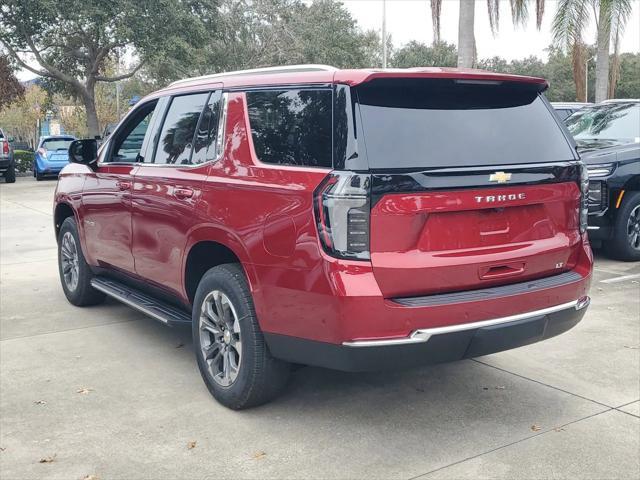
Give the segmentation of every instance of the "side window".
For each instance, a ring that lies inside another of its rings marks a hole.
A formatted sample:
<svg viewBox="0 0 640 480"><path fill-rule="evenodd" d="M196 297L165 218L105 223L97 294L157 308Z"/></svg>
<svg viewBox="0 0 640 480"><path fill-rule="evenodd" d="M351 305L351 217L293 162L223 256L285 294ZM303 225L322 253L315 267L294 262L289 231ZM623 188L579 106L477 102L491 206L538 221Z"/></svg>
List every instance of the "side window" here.
<svg viewBox="0 0 640 480"><path fill-rule="evenodd" d="M111 155L107 162L130 163L140 161L140 156L143 142L157 103L154 101L140 107L138 111L129 119L117 133L115 137Z"/></svg>
<svg viewBox="0 0 640 480"><path fill-rule="evenodd" d="M198 164L203 163L214 158L217 153L215 150L216 139L218 132L218 127L221 104L221 91L216 91L211 94L199 121L195 136L191 161L192 164Z"/></svg>
<svg viewBox="0 0 640 480"><path fill-rule="evenodd" d="M252 137L256 154L262 162L273 164L305 166L332 167L332 91L327 89L287 89L289 90L249 91L246 94Z"/></svg>
<svg viewBox="0 0 640 480"><path fill-rule="evenodd" d="M208 93L178 96L173 98L164 120L156 149L155 155L151 161L157 164L173 164L177 165L190 164L193 141L199 119L207 101Z"/></svg>

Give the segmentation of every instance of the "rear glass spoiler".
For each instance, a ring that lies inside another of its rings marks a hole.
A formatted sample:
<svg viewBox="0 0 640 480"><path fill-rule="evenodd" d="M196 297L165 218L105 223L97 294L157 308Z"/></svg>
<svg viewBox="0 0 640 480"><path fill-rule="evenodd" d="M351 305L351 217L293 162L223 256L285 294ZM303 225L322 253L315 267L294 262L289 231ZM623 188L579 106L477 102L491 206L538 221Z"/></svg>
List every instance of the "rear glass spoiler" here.
<svg viewBox="0 0 640 480"><path fill-rule="evenodd" d="M470 69L426 68L411 69L359 70L339 70L335 72L334 82L354 86L369 82L376 79L399 79L403 78L430 79L449 79L459 82L486 84L514 83L528 85L540 94L548 89L549 84L544 78L496 73L482 70Z"/></svg>

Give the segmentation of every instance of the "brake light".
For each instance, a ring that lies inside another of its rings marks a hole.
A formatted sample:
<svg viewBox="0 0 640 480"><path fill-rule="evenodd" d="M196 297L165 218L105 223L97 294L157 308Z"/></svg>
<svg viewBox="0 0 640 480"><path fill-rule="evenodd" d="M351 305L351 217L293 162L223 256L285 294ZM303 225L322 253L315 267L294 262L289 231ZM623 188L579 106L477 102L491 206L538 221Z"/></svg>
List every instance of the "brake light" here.
<svg viewBox="0 0 640 480"><path fill-rule="evenodd" d="M332 172L314 192L314 207L319 236L322 246L327 253L335 257L348 259L365 260L370 260L369 241L370 209L370 175L347 172Z"/></svg>
<svg viewBox="0 0 640 480"><path fill-rule="evenodd" d="M580 227L580 233L584 233L587 231L588 221L589 180L589 175L587 167L583 164L581 164L580 171L580 180L581 200L578 208Z"/></svg>
<svg viewBox="0 0 640 480"><path fill-rule="evenodd" d="M45 157L47 153L47 151L44 147L40 147L37 152L42 156Z"/></svg>
<svg viewBox="0 0 640 480"><path fill-rule="evenodd" d="M3 154L8 155L9 153L9 145L8 141L5 140L1 143L3 143Z"/></svg>

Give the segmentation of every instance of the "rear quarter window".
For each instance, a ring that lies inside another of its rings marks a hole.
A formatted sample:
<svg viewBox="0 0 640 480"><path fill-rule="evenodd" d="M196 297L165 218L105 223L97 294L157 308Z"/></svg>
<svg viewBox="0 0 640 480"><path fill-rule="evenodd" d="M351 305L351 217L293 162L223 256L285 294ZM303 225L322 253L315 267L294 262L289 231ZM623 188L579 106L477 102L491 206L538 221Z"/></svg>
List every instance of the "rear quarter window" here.
<svg viewBox="0 0 640 480"><path fill-rule="evenodd" d="M322 167L332 167L332 91L328 89L282 89L284 90L246 91L247 106L254 149L259 160L265 163L283 165Z"/></svg>

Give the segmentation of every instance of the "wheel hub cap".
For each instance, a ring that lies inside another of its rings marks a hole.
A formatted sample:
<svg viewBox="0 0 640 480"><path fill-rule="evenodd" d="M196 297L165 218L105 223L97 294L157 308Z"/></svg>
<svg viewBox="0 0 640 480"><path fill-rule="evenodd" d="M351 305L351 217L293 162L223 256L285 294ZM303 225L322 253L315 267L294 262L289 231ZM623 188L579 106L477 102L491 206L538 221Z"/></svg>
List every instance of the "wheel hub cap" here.
<svg viewBox="0 0 640 480"><path fill-rule="evenodd" d="M66 287L71 291L75 291L78 285L79 275L79 259L77 246L74 238L71 232L66 232L63 236L61 243L60 255L62 272L63 277Z"/></svg>
<svg viewBox="0 0 640 480"><path fill-rule="evenodd" d="M226 294L218 290L214 290L207 295L202 303L199 322L200 342L200 349L210 375L215 382L222 386L227 387L234 383L238 375L242 357L242 346L239 320L234 306Z"/></svg>

